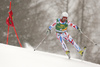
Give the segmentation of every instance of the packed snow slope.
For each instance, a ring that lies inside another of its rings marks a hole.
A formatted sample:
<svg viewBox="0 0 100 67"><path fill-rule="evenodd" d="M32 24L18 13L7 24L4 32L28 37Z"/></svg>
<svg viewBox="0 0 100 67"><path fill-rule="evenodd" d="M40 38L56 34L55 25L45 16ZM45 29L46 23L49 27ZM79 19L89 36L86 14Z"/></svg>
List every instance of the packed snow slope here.
<svg viewBox="0 0 100 67"><path fill-rule="evenodd" d="M67 56L60 55L44 52L40 51L36 51L24 48L23 48L12 46L7 45L3 44L0 43L0 67L100 67L100 65L98 64L96 64L80 60L76 59L68 59Z"/></svg>

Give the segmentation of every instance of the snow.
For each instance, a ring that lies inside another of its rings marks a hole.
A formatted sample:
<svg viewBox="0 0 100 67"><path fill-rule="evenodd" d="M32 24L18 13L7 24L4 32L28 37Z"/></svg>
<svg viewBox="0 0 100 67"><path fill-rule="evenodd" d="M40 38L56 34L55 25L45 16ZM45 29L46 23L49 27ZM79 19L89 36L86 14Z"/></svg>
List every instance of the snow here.
<svg viewBox="0 0 100 67"><path fill-rule="evenodd" d="M33 48L33 51L31 47L31 49L17 47L4 44L0 43L0 67L100 67L100 66L99 64L95 64L90 62L85 61L71 58L72 59L68 59L67 56L59 55L51 53L50 53L39 51L36 50L35 52ZM28 43L25 44L28 45Z"/></svg>

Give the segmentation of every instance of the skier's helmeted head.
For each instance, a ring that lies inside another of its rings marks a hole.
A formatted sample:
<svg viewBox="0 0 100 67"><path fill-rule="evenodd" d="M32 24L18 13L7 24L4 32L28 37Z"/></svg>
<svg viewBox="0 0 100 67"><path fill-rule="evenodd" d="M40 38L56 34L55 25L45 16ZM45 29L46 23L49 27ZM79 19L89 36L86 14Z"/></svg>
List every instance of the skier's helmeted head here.
<svg viewBox="0 0 100 67"><path fill-rule="evenodd" d="M68 13L67 12L63 12L61 17L63 22L65 22L66 21L68 17Z"/></svg>

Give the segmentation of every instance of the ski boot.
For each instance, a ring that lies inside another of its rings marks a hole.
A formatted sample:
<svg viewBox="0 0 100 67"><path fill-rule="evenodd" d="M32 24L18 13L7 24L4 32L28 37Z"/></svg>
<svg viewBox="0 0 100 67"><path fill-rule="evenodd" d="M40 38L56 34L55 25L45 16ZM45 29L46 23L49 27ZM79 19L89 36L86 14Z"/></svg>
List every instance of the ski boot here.
<svg viewBox="0 0 100 67"><path fill-rule="evenodd" d="M82 57L84 52L86 49L86 45L83 50L79 51L79 53Z"/></svg>
<svg viewBox="0 0 100 67"><path fill-rule="evenodd" d="M83 55L83 51L81 50L80 49L79 53L82 57Z"/></svg>
<svg viewBox="0 0 100 67"><path fill-rule="evenodd" d="M66 51L66 53L69 59L70 59L70 51Z"/></svg>

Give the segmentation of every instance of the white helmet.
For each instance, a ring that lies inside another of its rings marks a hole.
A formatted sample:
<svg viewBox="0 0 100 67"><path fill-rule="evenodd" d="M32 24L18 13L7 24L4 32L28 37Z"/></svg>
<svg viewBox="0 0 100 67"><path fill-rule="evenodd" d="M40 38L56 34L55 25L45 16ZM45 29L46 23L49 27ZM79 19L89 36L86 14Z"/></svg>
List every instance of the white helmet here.
<svg viewBox="0 0 100 67"><path fill-rule="evenodd" d="M68 17L68 13L67 12L63 12L62 15L62 19L64 17Z"/></svg>

